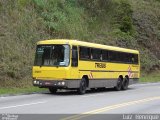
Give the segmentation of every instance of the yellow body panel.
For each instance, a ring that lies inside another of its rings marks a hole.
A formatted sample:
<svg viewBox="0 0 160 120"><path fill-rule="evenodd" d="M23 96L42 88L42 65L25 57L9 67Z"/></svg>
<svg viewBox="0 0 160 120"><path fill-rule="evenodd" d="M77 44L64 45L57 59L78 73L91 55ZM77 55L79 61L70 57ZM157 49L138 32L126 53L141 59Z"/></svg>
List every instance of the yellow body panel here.
<svg viewBox="0 0 160 120"><path fill-rule="evenodd" d="M69 73L68 74L69 70L66 66L66 68L62 67L45 67L41 66L43 67L38 66L34 66L33 69L33 78L45 80L53 80L53 79L57 80L61 80L65 79L69 76L71 75Z"/></svg>
<svg viewBox="0 0 160 120"><path fill-rule="evenodd" d="M106 79L113 78L118 78L119 76L120 75L125 76L131 74L130 77L131 78L139 78L140 76L139 69L139 65L125 64L119 63L121 64L117 63L103 62L95 62L97 61L93 62L83 61L79 61L79 70L81 71L80 74L81 78L84 75L88 75L88 77L91 73L93 77L92 79L96 79L97 78L99 79L104 78L102 79L108 78ZM106 68L95 68L95 63L102 63L106 64ZM85 66L87 67L84 67Z"/></svg>

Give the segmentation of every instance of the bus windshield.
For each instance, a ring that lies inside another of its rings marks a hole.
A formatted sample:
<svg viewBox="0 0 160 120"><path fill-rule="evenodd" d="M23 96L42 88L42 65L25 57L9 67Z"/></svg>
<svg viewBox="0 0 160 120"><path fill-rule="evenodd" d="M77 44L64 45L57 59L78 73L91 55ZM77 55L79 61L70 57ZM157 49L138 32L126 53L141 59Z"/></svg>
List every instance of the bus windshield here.
<svg viewBox="0 0 160 120"><path fill-rule="evenodd" d="M39 66L68 66L69 64L69 45L38 45L37 47L35 60L34 65Z"/></svg>

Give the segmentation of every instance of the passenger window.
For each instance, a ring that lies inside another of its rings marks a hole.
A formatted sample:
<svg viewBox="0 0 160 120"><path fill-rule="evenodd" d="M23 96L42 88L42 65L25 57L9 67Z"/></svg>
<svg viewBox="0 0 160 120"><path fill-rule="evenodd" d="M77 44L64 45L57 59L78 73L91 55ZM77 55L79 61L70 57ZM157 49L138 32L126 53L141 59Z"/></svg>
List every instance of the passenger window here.
<svg viewBox="0 0 160 120"><path fill-rule="evenodd" d="M133 54L132 57L132 63L134 64L138 64L138 55L137 54Z"/></svg>
<svg viewBox="0 0 160 120"><path fill-rule="evenodd" d="M91 59L96 60L101 60L101 50L97 49L93 49L92 47L91 52Z"/></svg>
<svg viewBox="0 0 160 120"><path fill-rule="evenodd" d="M116 52L112 51L109 51L109 59L110 61L114 61L114 63L117 59L117 57Z"/></svg>
<svg viewBox="0 0 160 120"><path fill-rule="evenodd" d="M90 48L84 47L80 47L80 59L90 59Z"/></svg>
<svg viewBox="0 0 160 120"><path fill-rule="evenodd" d="M102 50L102 60L104 61L108 61L108 51L104 50Z"/></svg>

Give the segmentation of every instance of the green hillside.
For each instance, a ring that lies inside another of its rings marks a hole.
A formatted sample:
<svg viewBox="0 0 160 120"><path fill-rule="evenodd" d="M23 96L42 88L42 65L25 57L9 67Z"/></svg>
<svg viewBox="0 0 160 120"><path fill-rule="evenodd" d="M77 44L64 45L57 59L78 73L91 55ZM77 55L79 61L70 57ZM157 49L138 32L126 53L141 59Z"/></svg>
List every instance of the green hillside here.
<svg viewBox="0 0 160 120"><path fill-rule="evenodd" d="M117 46L135 49L139 50L141 54L141 67L143 71L147 72L151 72L156 71L160 69L160 0L0 0L0 86L7 87L25 87L31 85L31 71L34 59L35 46L37 41L44 39L64 38L71 39L76 39L98 43Z"/></svg>

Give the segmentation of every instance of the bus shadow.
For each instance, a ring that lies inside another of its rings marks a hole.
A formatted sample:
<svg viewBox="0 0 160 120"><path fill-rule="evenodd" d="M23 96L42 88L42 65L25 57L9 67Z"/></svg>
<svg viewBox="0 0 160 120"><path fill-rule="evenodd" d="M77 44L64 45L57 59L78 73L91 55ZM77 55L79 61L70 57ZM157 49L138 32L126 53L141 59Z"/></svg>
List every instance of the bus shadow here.
<svg viewBox="0 0 160 120"><path fill-rule="evenodd" d="M100 93L104 93L117 92L123 92L127 91L134 90L134 88L129 88L126 90L117 91L113 88L99 88L97 89L91 90L87 90L85 94L86 95L88 95ZM81 96L78 94L76 90L61 90L57 91L57 92L53 94L49 92L43 93L44 94L48 95L63 96L65 96L77 95Z"/></svg>

